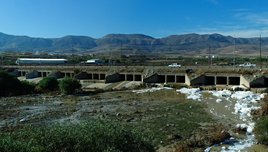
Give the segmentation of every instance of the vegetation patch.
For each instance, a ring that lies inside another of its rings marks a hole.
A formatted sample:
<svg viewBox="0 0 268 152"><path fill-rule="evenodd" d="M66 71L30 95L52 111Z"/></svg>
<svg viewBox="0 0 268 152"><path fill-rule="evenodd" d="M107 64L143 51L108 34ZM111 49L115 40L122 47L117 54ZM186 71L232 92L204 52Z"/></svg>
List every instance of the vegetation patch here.
<svg viewBox="0 0 268 152"><path fill-rule="evenodd" d="M119 101L115 101L111 103L102 103L101 105L105 106L106 104L110 104L115 105L120 104L128 107L124 109L120 108L116 110L114 114L105 116L108 118L114 119L116 114L121 113L116 118L119 122L128 125L129 127L136 128L141 127L147 132L154 133L155 135L153 142L155 146L161 145L168 145L176 141L182 140L179 138L170 138L170 136L175 135L181 136L185 139L188 139L193 131L200 129L202 123L208 123L213 122L213 119L204 111L205 105L199 102L195 102L191 100L185 99L184 100L183 95L177 95L173 90L163 91L165 92L158 91L139 94L133 95L133 93L122 92L118 92L115 94L111 94L110 98L111 97L119 97L122 99ZM125 99L129 96L133 96L131 100Z"/></svg>
<svg viewBox="0 0 268 152"><path fill-rule="evenodd" d="M125 152L155 151L151 142L154 137L150 134L136 130L132 130L116 123L111 122L99 121L94 121L90 122L83 122L79 124L74 124L66 123L62 125L58 124L50 126L26 126L22 128L12 132L1 132L0 145L0 151L16 152L19 151L27 151L31 152L38 151L48 152L55 151L53 152L70 151L68 152L75 151L108 151L112 152L116 151Z"/></svg>
<svg viewBox="0 0 268 152"><path fill-rule="evenodd" d="M74 94L76 90L80 89L81 87L80 81L79 81L74 78L64 77L63 79L59 81L59 85L60 89L63 94Z"/></svg>
<svg viewBox="0 0 268 152"><path fill-rule="evenodd" d="M255 122L254 130L255 136L259 143L263 144L268 145L268 95L266 95L262 101L263 101L263 103L261 109L258 111L252 111L251 114L253 114Z"/></svg>
<svg viewBox="0 0 268 152"><path fill-rule="evenodd" d="M22 82L18 80L16 76L7 72L0 70L0 96L7 96L18 95L30 93L34 92L35 86L35 84L27 82L28 81L22 81Z"/></svg>
<svg viewBox="0 0 268 152"><path fill-rule="evenodd" d="M56 89L57 87L58 89L58 85L59 83L55 77L51 76L46 76L48 77L44 77L39 83L39 88L41 88L43 90L47 90L52 91Z"/></svg>

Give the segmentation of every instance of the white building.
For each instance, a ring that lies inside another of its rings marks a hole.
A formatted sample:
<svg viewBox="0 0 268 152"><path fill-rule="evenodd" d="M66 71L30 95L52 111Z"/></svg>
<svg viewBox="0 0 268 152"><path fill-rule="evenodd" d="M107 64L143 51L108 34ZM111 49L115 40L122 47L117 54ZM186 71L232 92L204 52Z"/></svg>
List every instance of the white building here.
<svg viewBox="0 0 268 152"><path fill-rule="evenodd" d="M106 62L104 60L98 59L89 59L91 60L87 60L86 63L87 64L91 64L102 65Z"/></svg>

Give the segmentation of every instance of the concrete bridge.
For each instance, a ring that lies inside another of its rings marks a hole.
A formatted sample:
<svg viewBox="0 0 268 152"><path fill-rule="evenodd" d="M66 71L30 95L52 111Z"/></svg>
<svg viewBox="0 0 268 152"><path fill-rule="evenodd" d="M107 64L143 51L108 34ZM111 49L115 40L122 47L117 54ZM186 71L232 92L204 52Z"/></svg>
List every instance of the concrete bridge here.
<svg viewBox="0 0 268 152"><path fill-rule="evenodd" d="M179 69L175 68L161 67L142 67L144 66L137 67L115 66L97 66L85 67L81 66L75 68L80 68L80 73L75 74L74 69L70 67L66 68L66 66L44 66L40 67L32 66L16 66L6 67L7 68L13 68L17 70L11 72L19 77L23 76L27 79L31 79L41 77L49 76L53 76L58 79L65 77L74 77L80 80L103 81L101 82L108 83L122 81L137 81L145 83L173 83L184 84L189 86L200 85L220 85L235 86L242 85L249 88L254 87L268 87L268 74L260 73L260 72L248 74L240 74L235 72L240 69L233 69L234 71L231 73L208 73L199 74L191 72L191 70L185 70L189 67L184 67ZM250 70L260 71L255 67L253 68L247 68ZM226 67L221 67L222 69L226 69ZM211 70L211 67L207 68Z"/></svg>

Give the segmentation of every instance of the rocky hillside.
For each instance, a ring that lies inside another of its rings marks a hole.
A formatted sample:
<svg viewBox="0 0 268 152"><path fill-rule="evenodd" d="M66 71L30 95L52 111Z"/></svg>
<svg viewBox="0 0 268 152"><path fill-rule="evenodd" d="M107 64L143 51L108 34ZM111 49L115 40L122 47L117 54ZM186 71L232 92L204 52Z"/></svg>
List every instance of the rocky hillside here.
<svg viewBox="0 0 268 152"><path fill-rule="evenodd" d="M234 38L230 36L225 36L218 34L208 34L202 35L196 34L174 35L162 38L154 38L146 35L138 34L109 34L101 38L97 39L85 36L67 36L60 38L33 38L26 36L17 36L0 33L0 51L8 51L12 50L17 51L30 51L34 52L37 51L53 53L61 52L62 53L71 53L72 49L72 45L75 51L81 53L101 53L106 54L110 53L117 54L143 54L150 53L187 55L205 55L209 53L209 45L213 54L225 56L224 55L232 54L234 50ZM257 55L259 50L259 38L236 38L236 53L241 56L246 55ZM262 51L264 54L268 53L268 38L262 38Z"/></svg>

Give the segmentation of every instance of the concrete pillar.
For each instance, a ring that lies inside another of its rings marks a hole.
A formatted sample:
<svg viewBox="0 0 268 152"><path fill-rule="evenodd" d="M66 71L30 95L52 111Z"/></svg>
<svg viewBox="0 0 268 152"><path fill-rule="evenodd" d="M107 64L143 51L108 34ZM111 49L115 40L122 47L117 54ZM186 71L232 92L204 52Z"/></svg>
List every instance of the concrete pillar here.
<svg viewBox="0 0 268 152"><path fill-rule="evenodd" d="M167 75L165 75L165 83L167 83Z"/></svg>
<svg viewBox="0 0 268 152"><path fill-rule="evenodd" d="M218 77L214 76L214 85L218 84L217 83L217 78Z"/></svg>
<svg viewBox="0 0 268 152"><path fill-rule="evenodd" d="M176 74L174 80L176 84L177 82L177 76Z"/></svg>
<svg viewBox="0 0 268 152"><path fill-rule="evenodd" d="M229 85L229 76L227 76L227 85Z"/></svg>

